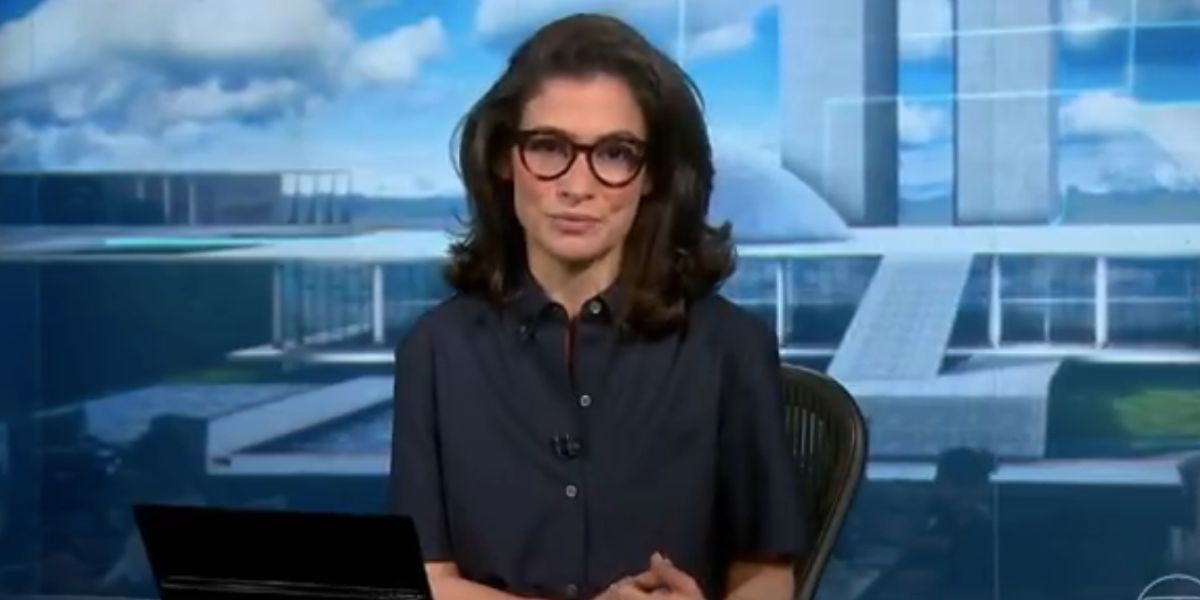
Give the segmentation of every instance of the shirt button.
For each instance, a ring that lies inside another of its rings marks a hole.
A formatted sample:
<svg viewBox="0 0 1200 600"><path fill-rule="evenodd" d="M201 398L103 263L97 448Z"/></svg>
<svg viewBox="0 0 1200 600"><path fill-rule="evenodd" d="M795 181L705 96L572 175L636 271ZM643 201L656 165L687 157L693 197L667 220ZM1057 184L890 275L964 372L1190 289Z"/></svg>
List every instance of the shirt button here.
<svg viewBox="0 0 1200 600"><path fill-rule="evenodd" d="M589 407L592 403L592 399L589 395L585 394L579 397L579 402L580 406L585 408Z"/></svg>
<svg viewBox="0 0 1200 600"><path fill-rule="evenodd" d="M578 487L572 484L566 486L564 491L566 496L569 498L576 498L578 494Z"/></svg>
<svg viewBox="0 0 1200 600"><path fill-rule="evenodd" d="M591 314L596 315L600 313L602 309L600 302L593 300L587 303L587 309Z"/></svg>
<svg viewBox="0 0 1200 600"><path fill-rule="evenodd" d="M567 598L574 598L578 597L579 591L579 587L574 584L569 584L565 586L564 591Z"/></svg>

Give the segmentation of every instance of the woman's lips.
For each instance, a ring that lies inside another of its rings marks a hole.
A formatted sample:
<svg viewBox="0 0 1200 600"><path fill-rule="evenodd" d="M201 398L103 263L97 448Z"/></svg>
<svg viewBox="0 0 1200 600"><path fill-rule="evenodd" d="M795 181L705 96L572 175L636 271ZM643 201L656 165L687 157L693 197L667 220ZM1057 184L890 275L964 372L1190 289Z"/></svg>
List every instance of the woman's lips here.
<svg viewBox="0 0 1200 600"><path fill-rule="evenodd" d="M566 234L582 234L590 232L600 224L600 219L586 215L564 214L551 215L551 220L557 230Z"/></svg>

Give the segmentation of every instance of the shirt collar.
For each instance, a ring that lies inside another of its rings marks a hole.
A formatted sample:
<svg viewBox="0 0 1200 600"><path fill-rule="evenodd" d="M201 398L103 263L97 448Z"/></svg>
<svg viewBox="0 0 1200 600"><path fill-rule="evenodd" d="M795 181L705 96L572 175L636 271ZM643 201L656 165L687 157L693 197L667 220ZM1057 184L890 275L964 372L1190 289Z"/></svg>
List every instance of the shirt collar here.
<svg viewBox="0 0 1200 600"><path fill-rule="evenodd" d="M557 305L528 271L524 270L510 304L519 320L526 321L539 318L548 310ZM582 309L584 317L590 313L601 314L614 318L624 310L627 300L627 292L624 285L619 280L601 293L585 301ZM596 309L590 308L596 305Z"/></svg>

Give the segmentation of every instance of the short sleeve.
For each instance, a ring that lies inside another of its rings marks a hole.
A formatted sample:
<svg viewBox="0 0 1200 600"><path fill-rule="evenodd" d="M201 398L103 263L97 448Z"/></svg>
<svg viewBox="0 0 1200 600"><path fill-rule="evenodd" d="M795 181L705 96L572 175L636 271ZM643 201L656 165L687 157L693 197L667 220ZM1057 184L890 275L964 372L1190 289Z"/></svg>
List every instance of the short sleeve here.
<svg viewBox="0 0 1200 600"><path fill-rule="evenodd" d="M728 335L721 393L722 417L719 442L719 494L725 538L733 557L795 559L806 550L807 535L799 477L785 435L781 366L775 334L755 317L747 316L744 323Z"/></svg>
<svg viewBox="0 0 1200 600"><path fill-rule="evenodd" d="M391 510L414 519L425 561L449 560L451 554L446 524L437 432L436 390L434 382L434 362L429 335L418 324L395 350L394 395L394 409L390 480Z"/></svg>

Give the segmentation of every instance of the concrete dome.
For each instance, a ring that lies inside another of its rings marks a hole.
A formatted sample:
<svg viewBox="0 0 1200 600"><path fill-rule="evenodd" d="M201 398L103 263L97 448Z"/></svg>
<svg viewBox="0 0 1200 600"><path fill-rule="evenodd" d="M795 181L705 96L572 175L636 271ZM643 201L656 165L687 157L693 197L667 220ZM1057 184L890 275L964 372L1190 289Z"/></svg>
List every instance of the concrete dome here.
<svg viewBox="0 0 1200 600"><path fill-rule="evenodd" d="M714 144L714 160L716 173L708 220L714 224L732 222L734 239L739 242L816 242L842 240L851 236L846 224L824 199L798 177L783 168L778 158L766 153L742 148Z"/></svg>

